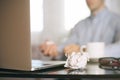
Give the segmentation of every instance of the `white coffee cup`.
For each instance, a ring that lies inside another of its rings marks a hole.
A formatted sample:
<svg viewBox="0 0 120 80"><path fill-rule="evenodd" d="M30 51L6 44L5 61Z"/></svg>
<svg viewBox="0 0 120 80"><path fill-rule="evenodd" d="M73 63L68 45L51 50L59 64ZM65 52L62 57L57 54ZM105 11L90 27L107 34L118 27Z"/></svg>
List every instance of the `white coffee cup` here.
<svg viewBox="0 0 120 80"><path fill-rule="evenodd" d="M88 51L89 57L90 58L97 58L104 57L104 52L105 46L104 42L91 42L86 45L81 46L81 50L82 52L85 47L86 49L87 53Z"/></svg>

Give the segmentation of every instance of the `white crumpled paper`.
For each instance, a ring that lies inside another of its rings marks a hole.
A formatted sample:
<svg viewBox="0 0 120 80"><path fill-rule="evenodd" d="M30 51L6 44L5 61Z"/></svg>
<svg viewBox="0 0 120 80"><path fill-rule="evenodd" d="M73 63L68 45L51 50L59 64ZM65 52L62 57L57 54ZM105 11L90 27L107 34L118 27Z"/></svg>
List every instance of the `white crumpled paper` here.
<svg viewBox="0 0 120 80"><path fill-rule="evenodd" d="M69 55L67 55L67 59L65 64L64 67L68 67L72 69L85 69L88 61L89 61L89 57L87 52L82 53L78 52L78 53L73 52Z"/></svg>

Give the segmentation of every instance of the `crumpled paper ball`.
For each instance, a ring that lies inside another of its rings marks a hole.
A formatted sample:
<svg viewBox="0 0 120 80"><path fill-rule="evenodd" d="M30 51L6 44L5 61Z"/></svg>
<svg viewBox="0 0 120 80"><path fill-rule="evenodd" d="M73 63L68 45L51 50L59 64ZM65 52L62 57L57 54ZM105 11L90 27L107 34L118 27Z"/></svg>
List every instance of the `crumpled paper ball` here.
<svg viewBox="0 0 120 80"><path fill-rule="evenodd" d="M65 64L64 67L67 67L73 69L85 69L88 61L89 61L89 56L87 52L82 53L80 52L76 52L78 53L74 52L73 52L69 55L67 55L67 59Z"/></svg>

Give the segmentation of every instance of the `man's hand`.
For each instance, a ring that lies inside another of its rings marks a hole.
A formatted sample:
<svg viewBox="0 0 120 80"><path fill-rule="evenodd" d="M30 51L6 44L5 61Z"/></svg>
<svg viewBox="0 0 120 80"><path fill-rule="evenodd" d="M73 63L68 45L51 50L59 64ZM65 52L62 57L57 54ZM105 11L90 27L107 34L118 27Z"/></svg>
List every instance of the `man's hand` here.
<svg viewBox="0 0 120 80"><path fill-rule="evenodd" d="M66 56L72 53L73 52L80 52L80 46L75 44L69 44L71 45L67 45L64 49L64 52Z"/></svg>
<svg viewBox="0 0 120 80"><path fill-rule="evenodd" d="M40 45L39 48L42 53L46 56L50 56L53 57L53 58L57 56L58 52L57 51L57 47L55 43L51 41L46 41Z"/></svg>

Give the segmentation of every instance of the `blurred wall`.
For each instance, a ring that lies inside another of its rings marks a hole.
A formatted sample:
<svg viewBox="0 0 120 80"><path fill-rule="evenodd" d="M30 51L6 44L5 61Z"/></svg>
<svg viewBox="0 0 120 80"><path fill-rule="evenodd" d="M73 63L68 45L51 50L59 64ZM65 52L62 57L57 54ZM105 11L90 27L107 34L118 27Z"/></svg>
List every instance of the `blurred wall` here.
<svg viewBox="0 0 120 80"><path fill-rule="evenodd" d="M118 14L119 16L120 14L120 0L106 0L106 4L110 10Z"/></svg>
<svg viewBox="0 0 120 80"><path fill-rule="evenodd" d="M38 49L39 44L48 39L48 40L52 40L56 43L58 44L62 42L63 40L64 37L65 39L65 35L66 37L68 32L65 30L64 21L64 0L43 0L43 9L44 9L43 13L44 17L43 15L44 18L43 21L44 19L43 23L44 21L43 27L43 31L41 32L35 32L31 33L31 41L33 56L32 54L33 58L33 59L37 59L48 60L52 58L48 57L47 57L41 54Z"/></svg>
<svg viewBox="0 0 120 80"><path fill-rule="evenodd" d="M32 35L31 39L33 41L30 43L35 44L36 44L36 45L47 39L50 39L58 43L60 42L60 38L64 36L66 32L66 30L64 28L64 0L43 0L43 10L44 8L43 13L43 19L44 17L43 22L44 22L43 24L43 28L44 28L42 32L34 32L30 35Z"/></svg>
<svg viewBox="0 0 120 80"><path fill-rule="evenodd" d="M44 38L48 38L52 39L57 42L59 42L60 37L65 33L65 31L64 26L65 28L64 23L64 0L44 0L44 5L43 3L44 9L44 28L43 33L45 37L41 37Z"/></svg>

